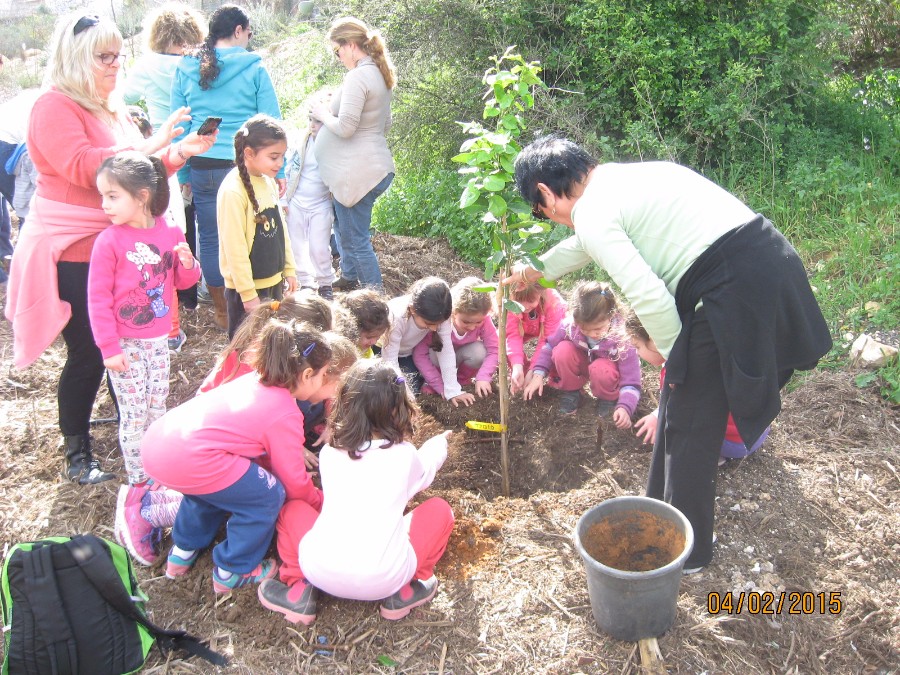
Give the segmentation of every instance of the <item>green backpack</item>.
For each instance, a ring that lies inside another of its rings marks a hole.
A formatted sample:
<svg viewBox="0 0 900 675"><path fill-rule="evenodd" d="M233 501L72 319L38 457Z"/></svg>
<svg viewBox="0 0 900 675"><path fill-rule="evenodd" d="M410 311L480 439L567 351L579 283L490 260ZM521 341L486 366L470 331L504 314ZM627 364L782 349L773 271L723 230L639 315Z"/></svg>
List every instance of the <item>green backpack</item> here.
<svg viewBox="0 0 900 675"><path fill-rule="evenodd" d="M127 552L118 544L89 534L72 537L57 537L15 545L7 554L0 579L5 652L2 674L51 675L122 675L140 670L156 641L163 652L180 649L219 665L225 665L225 658L199 643L198 639L184 632L163 629L150 622L143 609L146 598L138 587Z"/></svg>

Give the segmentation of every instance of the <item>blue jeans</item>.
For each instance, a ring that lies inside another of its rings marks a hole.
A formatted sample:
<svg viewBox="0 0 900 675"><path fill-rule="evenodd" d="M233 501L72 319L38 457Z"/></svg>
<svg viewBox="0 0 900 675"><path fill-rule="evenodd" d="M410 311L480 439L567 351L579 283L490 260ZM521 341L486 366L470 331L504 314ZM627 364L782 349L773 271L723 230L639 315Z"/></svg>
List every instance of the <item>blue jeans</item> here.
<svg viewBox="0 0 900 675"><path fill-rule="evenodd" d="M12 255L13 251L13 247L11 241L11 221L6 200L0 195L0 258ZM7 282L7 275L4 269L0 266L0 283Z"/></svg>
<svg viewBox="0 0 900 675"><path fill-rule="evenodd" d="M208 286L224 286L224 281L219 266L219 241L217 219L217 195L219 187L231 168L226 167L220 168L200 169L191 167L190 176L196 218L198 243L197 247L203 275Z"/></svg>
<svg viewBox="0 0 900 675"><path fill-rule="evenodd" d="M224 570L239 574L249 573L263 560L270 545L275 531L275 524L285 497L284 487L279 480L252 461L247 472L231 486L214 493L202 495L185 495L179 508L172 532L173 542L183 550L198 550L209 546L229 513L226 538L213 549L213 562Z"/></svg>
<svg viewBox="0 0 900 675"><path fill-rule="evenodd" d="M341 277L350 280L358 280L361 285L371 287L383 292L383 283L378 261L371 242L371 217L375 200L386 190L393 180L394 174L390 173L353 207L346 207L334 200L336 219L335 226L340 241L341 255Z"/></svg>

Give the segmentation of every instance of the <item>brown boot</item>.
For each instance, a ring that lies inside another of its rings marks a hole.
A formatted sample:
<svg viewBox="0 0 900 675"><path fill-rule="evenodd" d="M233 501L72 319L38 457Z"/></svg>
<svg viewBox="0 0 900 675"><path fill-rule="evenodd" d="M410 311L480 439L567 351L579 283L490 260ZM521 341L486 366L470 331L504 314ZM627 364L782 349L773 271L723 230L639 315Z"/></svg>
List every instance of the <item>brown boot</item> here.
<svg viewBox="0 0 900 675"><path fill-rule="evenodd" d="M214 320L217 326L222 330L227 331L228 327L228 320L227 309L224 291L224 286L208 286L207 287L214 306Z"/></svg>

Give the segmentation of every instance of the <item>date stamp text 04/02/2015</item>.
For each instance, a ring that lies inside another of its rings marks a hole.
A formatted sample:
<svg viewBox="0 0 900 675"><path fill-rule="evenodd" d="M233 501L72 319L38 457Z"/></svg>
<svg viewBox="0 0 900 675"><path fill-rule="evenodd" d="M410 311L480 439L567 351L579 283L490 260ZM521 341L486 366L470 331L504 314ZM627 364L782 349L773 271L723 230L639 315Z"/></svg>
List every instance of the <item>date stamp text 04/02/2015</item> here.
<svg viewBox="0 0 900 675"><path fill-rule="evenodd" d="M842 611L843 605L840 592L791 592L783 591L775 593L771 592L743 591L737 593L727 592L709 592L707 600L707 610L711 615L726 614L740 614L745 612L752 615L800 615L823 614L839 615Z"/></svg>

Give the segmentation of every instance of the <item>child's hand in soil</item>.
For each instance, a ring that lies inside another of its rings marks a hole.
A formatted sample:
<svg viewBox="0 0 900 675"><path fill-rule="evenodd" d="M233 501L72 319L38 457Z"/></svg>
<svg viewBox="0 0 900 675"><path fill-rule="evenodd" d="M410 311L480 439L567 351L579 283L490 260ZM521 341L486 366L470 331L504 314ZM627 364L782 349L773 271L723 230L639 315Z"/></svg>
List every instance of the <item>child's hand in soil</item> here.
<svg viewBox="0 0 900 675"><path fill-rule="evenodd" d="M319 464L319 459L317 455L306 448L304 448L304 462L307 470L311 471L317 468Z"/></svg>
<svg viewBox="0 0 900 675"><path fill-rule="evenodd" d="M643 444L654 444L657 430L658 419L656 414L651 413L638 420L634 425L635 433L638 438L642 438Z"/></svg>
<svg viewBox="0 0 900 675"><path fill-rule="evenodd" d="M492 394L492 385L490 381L476 381L475 386L475 390L477 397L482 398L488 396Z"/></svg>
<svg viewBox="0 0 900 675"><path fill-rule="evenodd" d="M466 406L472 405L475 401L475 395L465 392L462 393L448 400L456 407L459 407L460 402L461 403Z"/></svg>
<svg viewBox="0 0 900 675"><path fill-rule="evenodd" d="M627 411L624 408L618 407L614 410L613 416L613 420L616 427L620 429L627 429L632 427L631 417Z"/></svg>

